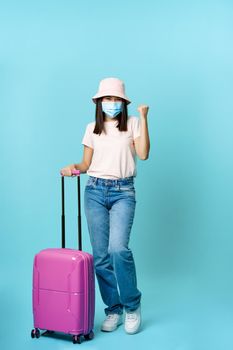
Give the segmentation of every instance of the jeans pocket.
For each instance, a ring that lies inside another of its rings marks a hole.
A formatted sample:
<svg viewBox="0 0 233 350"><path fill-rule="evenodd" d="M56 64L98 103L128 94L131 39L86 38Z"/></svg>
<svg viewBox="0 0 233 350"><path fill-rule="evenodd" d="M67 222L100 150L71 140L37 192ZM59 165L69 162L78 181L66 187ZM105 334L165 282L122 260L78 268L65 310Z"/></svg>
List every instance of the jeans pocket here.
<svg viewBox="0 0 233 350"><path fill-rule="evenodd" d="M95 185L95 183L93 179L88 179L87 183L86 184L86 188L93 188Z"/></svg>
<svg viewBox="0 0 233 350"><path fill-rule="evenodd" d="M123 197L128 199L129 200L134 202L135 204L136 202L136 193L135 189L134 184L128 184L124 185L120 185L119 192Z"/></svg>

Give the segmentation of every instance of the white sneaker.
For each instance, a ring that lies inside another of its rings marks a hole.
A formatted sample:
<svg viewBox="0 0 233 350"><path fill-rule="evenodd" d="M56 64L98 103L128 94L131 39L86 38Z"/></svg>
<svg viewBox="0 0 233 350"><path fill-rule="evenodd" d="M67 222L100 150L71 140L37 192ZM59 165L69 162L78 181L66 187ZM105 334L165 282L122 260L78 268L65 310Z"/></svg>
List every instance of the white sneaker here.
<svg viewBox="0 0 233 350"><path fill-rule="evenodd" d="M125 331L129 334L134 334L138 332L141 324L141 308L139 307L138 309L134 311L130 311L126 312L125 321Z"/></svg>
<svg viewBox="0 0 233 350"><path fill-rule="evenodd" d="M104 321L101 328L101 331L109 332L113 331L118 328L117 327L123 323L122 319L122 315L118 314L109 314Z"/></svg>

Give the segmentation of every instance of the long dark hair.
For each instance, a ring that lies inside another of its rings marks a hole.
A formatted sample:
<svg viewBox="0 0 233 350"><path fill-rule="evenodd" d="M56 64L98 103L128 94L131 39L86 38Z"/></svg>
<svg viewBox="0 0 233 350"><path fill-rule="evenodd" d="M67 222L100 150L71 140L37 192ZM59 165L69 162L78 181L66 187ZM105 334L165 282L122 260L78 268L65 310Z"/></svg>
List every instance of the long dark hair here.
<svg viewBox="0 0 233 350"><path fill-rule="evenodd" d="M100 135L102 132L103 130L105 133L104 123L106 119L105 116L105 114L102 109L102 103L101 105L102 99L103 98L98 98L96 101L96 107L95 120L96 122L95 127L93 133L98 134ZM127 128L128 112L126 100L122 99L122 111L118 114L117 118L118 122L116 126L119 130L120 131L127 131Z"/></svg>

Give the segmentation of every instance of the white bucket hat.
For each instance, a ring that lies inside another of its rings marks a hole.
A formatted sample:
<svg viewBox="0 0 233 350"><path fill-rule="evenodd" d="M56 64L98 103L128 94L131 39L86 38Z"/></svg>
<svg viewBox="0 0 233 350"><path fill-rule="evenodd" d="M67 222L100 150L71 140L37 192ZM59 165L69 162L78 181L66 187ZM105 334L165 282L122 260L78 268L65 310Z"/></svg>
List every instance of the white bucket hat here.
<svg viewBox="0 0 233 350"><path fill-rule="evenodd" d="M131 102L125 94L125 86L123 81L117 78L111 77L110 78L106 78L100 81L98 93L92 97L93 102L96 103L96 99L101 97L108 96L114 96L119 97L125 99L127 104L131 103Z"/></svg>

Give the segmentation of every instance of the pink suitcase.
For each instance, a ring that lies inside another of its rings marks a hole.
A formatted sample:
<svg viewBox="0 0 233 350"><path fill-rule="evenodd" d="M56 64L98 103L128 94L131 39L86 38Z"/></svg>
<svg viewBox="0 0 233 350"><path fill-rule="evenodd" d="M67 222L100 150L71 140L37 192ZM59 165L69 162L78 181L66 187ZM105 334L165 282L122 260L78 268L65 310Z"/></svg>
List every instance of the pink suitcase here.
<svg viewBox="0 0 233 350"><path fill-rule="evenodd" d="M65 248L65 216L64 193L64 178L62 175L62 249L56 248L44 249L35 255L33 269L33 306L34 328L31 332L31 338L39 338L41 329L46 331L42 334L49 334L55 332L61 332L73 335L73 343L81 343L81 335L87 340L93 339L94 335L93 331L94 321L95 299L95 283L93 263L93 256L88 253L82 251L80 196L80 172L76 172L78 183L78 226L79 250Z"/></svg>

